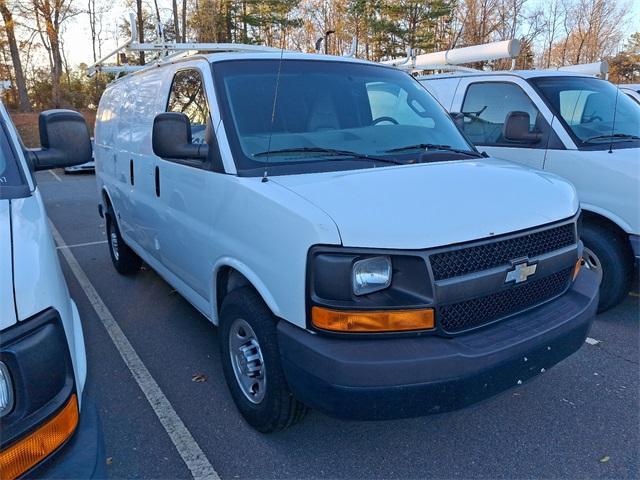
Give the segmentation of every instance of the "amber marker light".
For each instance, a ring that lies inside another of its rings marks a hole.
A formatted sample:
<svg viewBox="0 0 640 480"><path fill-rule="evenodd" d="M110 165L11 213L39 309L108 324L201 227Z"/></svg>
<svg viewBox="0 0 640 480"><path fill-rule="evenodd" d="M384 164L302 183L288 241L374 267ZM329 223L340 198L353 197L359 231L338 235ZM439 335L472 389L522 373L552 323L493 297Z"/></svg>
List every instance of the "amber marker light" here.
<svg viewBox="0 0 640 480"><path fill-rule="evenodd" d="M435 326L433 309L401 310L375 311L347 311L335 310L314 306L312 310L312 322L314 326L320 329L337 332L356 333L396 332L431 329Z"/></svg>
<svg viewBox="0 0 640 480"><path fill-rule="evenodd" d="M577 277L581 269L583 261L583 259L581 256L576 263L574 267L573 278L574 282Z"/></svg>
<svg viewBox="0 0 640 480"><path fill-rule="evenodd" d="M31 433L0 452L0 479L5 480L11 480L21 475L43 460L61 446L74 432L78 423L78 408L76 396L74 393L60 411Z"/></svg>

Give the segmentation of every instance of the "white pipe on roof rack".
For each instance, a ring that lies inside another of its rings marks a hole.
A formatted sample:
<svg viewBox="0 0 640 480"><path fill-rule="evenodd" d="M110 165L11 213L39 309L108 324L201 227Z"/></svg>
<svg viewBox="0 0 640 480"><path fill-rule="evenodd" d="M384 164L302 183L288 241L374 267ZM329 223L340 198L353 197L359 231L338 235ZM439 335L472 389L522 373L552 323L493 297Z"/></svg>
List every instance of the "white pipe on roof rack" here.
<svg viewBox="0 0 640 480"><path fill-rule="evenodd" d="M411 70L415 71L436 70L456 71L467 72L477 72L480 70L472 68L456 65L452 65L440 64L442 65L434 64L427 65L415 65L411 66Z"/></svg>
<svg viewBox="0 0 640 480"><path fill-rule="evenodd" d="M521 45L519 40L515 39L508 40L473 46L454 49L450 50L419 55L415 59L415 63L422 65L458 65L462 64L516 57L520 52Z"/></svg>
<svg viewBox="0 0 640 480"><path fill-rule="evenodd" d="M609 71L609 66L607 61L602 61L598 62L584 64L580 64L558 67L557 70L564 71L568 71L590 75L594 75L598 76L603 77L607 75Z"/></svg>

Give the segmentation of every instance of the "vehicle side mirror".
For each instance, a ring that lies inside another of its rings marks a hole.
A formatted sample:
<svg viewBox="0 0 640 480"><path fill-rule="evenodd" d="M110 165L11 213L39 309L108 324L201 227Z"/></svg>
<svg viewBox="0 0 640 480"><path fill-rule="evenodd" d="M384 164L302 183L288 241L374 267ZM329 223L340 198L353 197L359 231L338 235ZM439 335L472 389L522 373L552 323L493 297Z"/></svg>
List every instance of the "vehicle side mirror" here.
<svg viewBox="0 0 640 480"><path fill-rule="evenodd" d="M463 113L457 112L451 112L449 115L459 130L463 130L464 126L464 119L465 117Z"/></svg>
<svg viewBox="0 0 640 480"><path fill-rule="evenodd" d="M527 112L519 111L513 111L508 113L503 128L503 137L508 141L520 143L526 143L533 144L539 142L543 135L539 132L530 132L530 117Z"/></svg>
<svg viewBox="0 0 640 480"><path fill-rule="evenodd" d="M205 161L208 157L208 144L192 144L191 124L186 114L175 112L160 113L154 118L152 134L152 146L154 154L162 158L171 159L195 159Z"/></svg>
<svg viewBox="0 0 640 480"><path fill-rule="evenodd" d="M82 115L77 112L70 110L55 109L42 112L39 116L39 131L41 148L27 149L27 154L34 170L38 171L84 164L92 160L92 147L88 127Z"/></svg>

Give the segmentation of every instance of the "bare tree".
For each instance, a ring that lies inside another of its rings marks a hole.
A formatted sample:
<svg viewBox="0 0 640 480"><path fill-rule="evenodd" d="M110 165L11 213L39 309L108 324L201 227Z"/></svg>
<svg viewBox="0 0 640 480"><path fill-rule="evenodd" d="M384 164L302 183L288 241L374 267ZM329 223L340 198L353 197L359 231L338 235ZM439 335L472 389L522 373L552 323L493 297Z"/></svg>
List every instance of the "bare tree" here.
<svg viewBox="0 0 640 480"><path fill-rule="evenodd" d="M61 47L61 28L66 21L78 12L72 8L72 0L32 0L32 13L36 21L36 27L45 48L48 54L52 76L52 105L59 108L62 104L62 98L60 86L60 81L64 68L64 62Z"/></svg>
<svg viewBox="0 0 640 480"><path fill-rule="evenodd" d="M20 111L26 112L31 110L30 104L27 91L25 78L20 57L15 34L15 30L13 16L11 11L8 7L5 0L0 0L0 13L3 19L13 66L15 81L18 94L19 105Z"/></svg>
<svg viewBox="0 0 640 480"><path fill-rule="evenodd" d="M101 53L102 47L102 41L101 37L103 25L103 18L104 14L108 9L103 5L98 6L95 0L87 0L87 13L89 20L89 24L92 43L92 53L94 62L103 55Z"/></svg>

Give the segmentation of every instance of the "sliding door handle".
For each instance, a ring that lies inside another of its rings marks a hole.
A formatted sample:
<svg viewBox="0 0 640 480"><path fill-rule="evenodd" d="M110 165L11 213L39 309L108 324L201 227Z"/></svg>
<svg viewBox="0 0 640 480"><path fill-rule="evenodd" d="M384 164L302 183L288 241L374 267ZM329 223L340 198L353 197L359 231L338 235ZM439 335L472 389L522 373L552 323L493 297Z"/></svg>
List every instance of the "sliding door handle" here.
<svg viewBox="0 0 640 480"><path fill-rule="evenodd" d="M135 181L134 174L134 164L132 159L130 159L129 169L130 171L130 182L131 186L134 186Z"/></svg>
<svg viewBox="0 0 640 480"><path fill-rule="evenodd" d="M155 168L155 192L157 197L161 196L160 195L160 177L159 168L157 165Z"/></svg>

